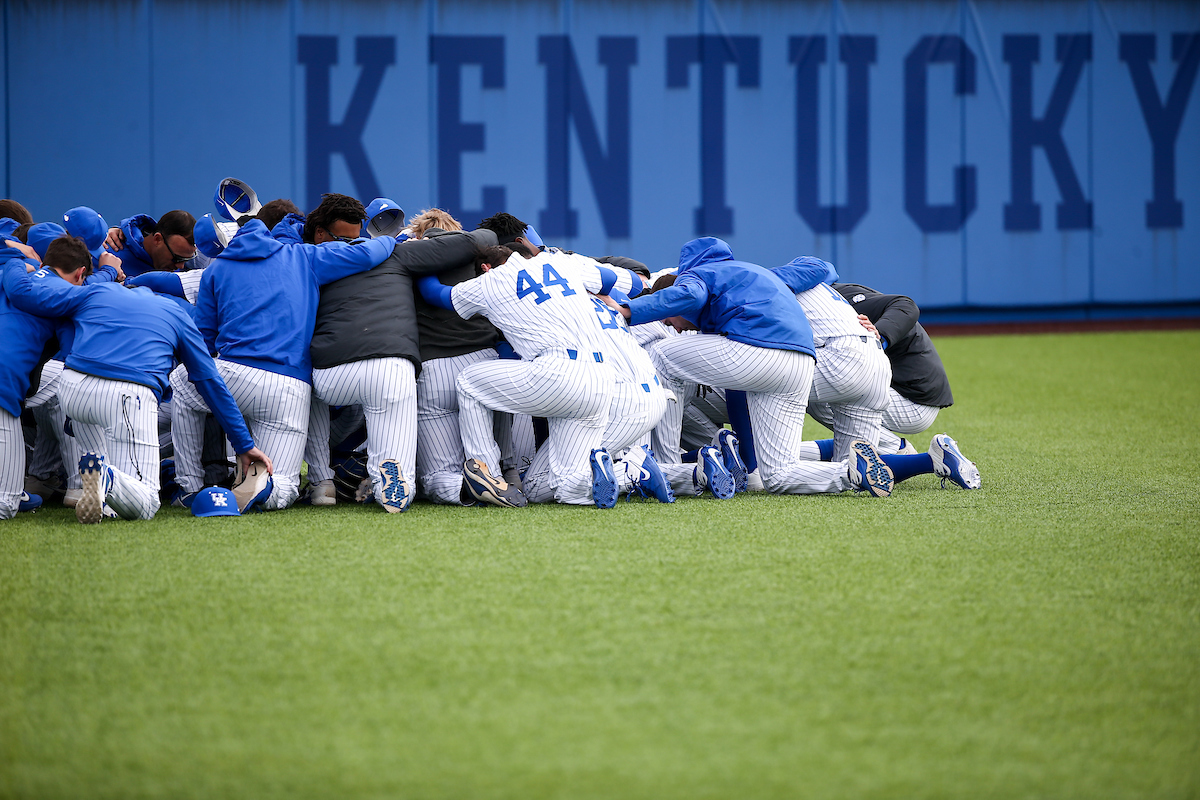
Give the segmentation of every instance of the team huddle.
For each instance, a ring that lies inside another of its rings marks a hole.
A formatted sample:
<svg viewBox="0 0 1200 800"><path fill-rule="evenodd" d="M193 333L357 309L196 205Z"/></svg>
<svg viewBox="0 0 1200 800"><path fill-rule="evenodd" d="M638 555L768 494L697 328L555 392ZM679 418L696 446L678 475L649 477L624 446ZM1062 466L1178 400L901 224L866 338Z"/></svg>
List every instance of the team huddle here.
<svg viewBox="0 0 1200 800"><path fill-rule="evenodd" d="M742 490L796 495L856 491L883 498L908 477L930 473L966 490L980 487L979 471L946 433L934 436L927 453L918 453L905 438L927 430L953 399L944 369L911 299L840 281L832 264L808 255L772 269L736 259L724 240L705 237L684 243L677 267L654 276L643 263L624 256L590 257L545 245L530 225L498 212L469 232L447 212L432 208L408 220L395 202L328 194L307 216L287 199L262 204L247 184L225 178L213 198L218 212L196 220L186 210L130 217L111 229L91 207L72 208L60 223L35 223L19 202L0 200L0 326L10 354L0 366L0 520L60 498L84 524L109 519L151 519L164 502L210 516L359 501L402 513L415 499L441 504L522 507L532 502L613 507L623 495L669 502L685 495L730 499ZM832 429L832 440L803 441L805 413Z"/></svg>

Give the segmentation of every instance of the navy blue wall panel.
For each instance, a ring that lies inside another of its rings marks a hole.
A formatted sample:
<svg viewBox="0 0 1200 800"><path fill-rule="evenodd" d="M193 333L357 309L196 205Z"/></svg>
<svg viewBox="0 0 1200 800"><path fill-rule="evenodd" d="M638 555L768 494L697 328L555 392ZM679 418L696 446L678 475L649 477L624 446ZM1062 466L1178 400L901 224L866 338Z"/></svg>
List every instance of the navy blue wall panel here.
<svg viewBox="0 0 1200 800"><path fill-rule="evenodd" d="M1194 98L1200 54L1200 4L1180 0L914 1L883 0L622 2L563 0L540 2L197 2L4 2L5 191L46 220L77 204L91 204L110 220L182 207L198 215L209 212L215 183L230 174L253 185L263 200L287 196L309 209L325 190L393 198L411 213L433 205L449 208L468 226L500 209L532 222L547 241L593 254L628 253L657 269L675 264L680 244L700 234L728 239L737 257L771 265L808 252L833 260L845 278L912 295L927 309L1097 308L1139 304L1196 304L1200 299L1200 113Z"/></svg>

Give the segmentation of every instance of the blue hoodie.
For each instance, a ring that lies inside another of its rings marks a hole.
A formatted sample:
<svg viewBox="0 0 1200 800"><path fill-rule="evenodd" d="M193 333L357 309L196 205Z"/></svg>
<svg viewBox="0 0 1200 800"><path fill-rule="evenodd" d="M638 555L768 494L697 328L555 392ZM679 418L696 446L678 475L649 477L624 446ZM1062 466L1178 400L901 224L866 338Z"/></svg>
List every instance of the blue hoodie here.
<svg viewBox="0 0 1200 800"><path fill-rule="evenodd" d="M839 276L832 264L814 256L798 256L786 265L772 268L772 272L778 277L796 294L809 290L823 283L832 284L839 280Z"/></svg>
<svg viewBox="0 0 1200 800"><path fill-rule="evenodd" d="M114 254L121 259L121 267L127 277L132 277L155 269L152 258L144 248L144 237L142 228L146 226L154 226L157 221L146 215L136 215L121 221L120 226L125 238L125 247Z"/></svg>
<svg viewBox="0 0 1200 800"><path fill-rule="evenodd" d="M28 275L23 260L13 257L4 265L3 291L20 310L50 317L72 317L75 321L75 337L65 362L67 368L96 377L148 386L160 401L169 383L169 374L179 360L187 367L189 377L218 419L239 454L254 447L254 443L193 322L181 307L145 288L130 289L111 282L75 287L46 267Z"/></svg>
<svg viewBox="0 0 1200 800"><path fill-rule="evenodd" d="M306 221L306 216L289 212L271 231L272 237L286 244L304 244L303 231Z"/></svg>
<svg viewBox="0 0 1200 800"><path fill-rule="evenodd" d="M320 295L320 286L372 268L390 257L397 243L389 237L355 244L332 242L320 245L283 243L273 238L261 221L255 219L243 226L218 258L214 259L203 275L196 300L195 321L210 350L228 361L311 382L310 347Z"/></svg>
<svg viewBox="0 0 1200 800"><path fill-rule="evenodd" d="M724 335L735 341L763 348L793 350L815 356L811 328L793 292L768 270L758 265L734 260L728 244L718 238L706 237L687 242L681 250L677 280L673 286L629 301L630 326L674 316L685 317L704 333Z"/></svg>
<svg viewBox="0 0 1200 800"><path fill-rule="evenodd" d="M29 390L31 373L37 366L47 341L54 332L54 321L26 313L13 304L4 290L0 287L0 341L4 342L5 351L0 363L0 408L15 416L20 416L23 402ZM0 263L14 262L24 272L25 263L21 254L13 248L3 247L0 251Z"/></svg>

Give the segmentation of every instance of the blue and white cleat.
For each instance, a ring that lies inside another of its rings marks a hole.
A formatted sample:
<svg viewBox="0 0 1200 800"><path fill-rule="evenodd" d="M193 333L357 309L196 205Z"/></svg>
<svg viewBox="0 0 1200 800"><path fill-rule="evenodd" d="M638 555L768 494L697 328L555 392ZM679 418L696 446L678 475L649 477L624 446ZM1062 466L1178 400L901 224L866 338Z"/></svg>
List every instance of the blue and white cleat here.
<svg viewBox="0 0 1200 800"><path fill-rule="evenodd" d="M674 503L675 498L672 488L656 459L646 446L631 448L623 461L630 487L627 499L631 498L635 490L644 498L652 495L662 503Z"/></svg>
<svg viewBox="0 0 1200 800"><path fill-rule="evenodd" d="M191 509L194 500L199 492L186 492L180 487L172 498L170 505L173 507Z"/></svg>
<svg viewBox="0 0 1200 800"><path fill-rule="evenodd" d="M382 504L385 510L391 513L403 512L412 500L412 494L403 478L399 462L394 459L386 459L380 463L382 486L381 493L383 500Z"/></svg>
<svg viewBox="0 0 1200 800"><path fill-rule="evenodd" d="M105 500L113 485L112 469L106 465L103 456L95 453L86 453L80 458L79 467L82 483L82 493L75 508L77 519L82 524L98 524L105 516Z"/></svg>
<svg viewBox="0 0 1200 800"><path fill-rule="evenodd" d="M852 442L848 470L849 478L856 491L865 491L876 497L889 497L894 487L894 476L891 470L882 459L875 447L868 442L861 440Z"/></svg>
<svg viewBox="0 0 1200 800"><path fill-rule="evenodd" d="M42 497L37 494L33 494L23 491L20 496L18 512L33 512L42 506L43 502Z"/></svg>
<svg viewBox="0 0 1200 800"><path fill-rule="evenodd" d="M733 478L735 492L744 492L748 490L748 470L739 453L739 441L735 433L728 429L723 429L718 434L718 444L724 465Z"/></svg>
<svg viewBox="0 0 1200 800"><path fill-rule="evenodd" d="M733 477L725 466L721 454L716 447L710 445L701 448L697 455L697 469L702 470L705 486L717 499L728 499L733 497L735 493L735 485Z"/></svg>
<svg viewBox="0 0 1200 800"><path fill-rule="evenodd" d="M273 489L273 480L263 463L252 461L249 468L243 476L239 462L238 472L232 490L237 501L239 513L245 514L254 509L262 510L260 506L269 498Z"/></svg>
<svg viewBox="0 0 1200 800"><path fill-rule="evenodd" d="M593 500L597 508L604 509L614 508L618 494L618 485L612 460L610 455L603 447L591 451L590 461L593 477Z"/></svg>
<svg viewBox="0 0 1200 800"><path fill-rule="evenodd" d="M928 452L932 459L935 473L941 478L943 486L948 479L965 490L979 489L981 485L981 475L976 465L965 458L952 438L945 434L938 434L933 437Z"/></svg>

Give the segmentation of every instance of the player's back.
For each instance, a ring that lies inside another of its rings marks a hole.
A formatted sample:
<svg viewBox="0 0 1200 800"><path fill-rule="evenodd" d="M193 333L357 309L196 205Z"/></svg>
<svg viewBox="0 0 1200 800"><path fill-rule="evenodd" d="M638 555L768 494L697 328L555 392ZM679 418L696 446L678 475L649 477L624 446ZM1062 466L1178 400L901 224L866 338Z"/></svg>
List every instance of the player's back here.
<svg viewBox="0 0 1200 800"><path fill-rule="evenodd" d="M866 334L866 330L862 327L852 306L835 290L828 284L822 283L810 289L797 293L796 297L806 316L812 329L814 343L815 347L821 347L827 339L843 336L861 336Z"/></svg>
<svg viewBox="0 0 1200 800"><path fill-rule="evenodd" d="M603 354L605 341L600 326L600 318L589 294L587 282L581 272L544 255L528 260L515 253L506 263L490 270L478 279L456 285L453 297L456 310L465 317L481 312L500 330L516 352L527 360L547 353L571 351L592 359L595 352Z"/></svg>

